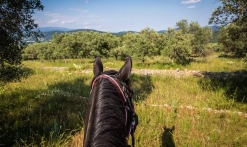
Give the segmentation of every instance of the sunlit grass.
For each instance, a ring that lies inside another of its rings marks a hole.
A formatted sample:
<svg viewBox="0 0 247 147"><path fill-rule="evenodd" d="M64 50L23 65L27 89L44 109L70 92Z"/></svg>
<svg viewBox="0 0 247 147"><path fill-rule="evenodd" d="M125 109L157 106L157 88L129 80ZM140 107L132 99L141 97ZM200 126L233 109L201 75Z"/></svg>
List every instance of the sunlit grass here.
<svg viewBox="0 0 247 147"><path fill-rule="evenodd" d="M247 140L246 127L247 126L246 119L235 114L234 115L224 114L216 114L213 112L209 112L199 109L200 110L195 110L172 107L171 108L161 107L152 107L144 105L139 105L141 106L136 107L139 115L140 123L137 129L136 134L136 138L137 146L161 146L165 144L174 144L177 146L239 146L243 146L247 144ZM173 138L173 140L166 140L162 139L163 134L165 136L163 128L165 125L169 128L175 127L173 134L165 134Z"/></svg>
<svg viewBox="0 0 247 147"><path fill-rule="evenodd" d="M242 103L235 103L234 100L234 96L228 98L225 94L225 90L224 88L220 88L216 90L206 89L202 88L203 86L201 81L207 80L208 79L204 79L195 77L178 78L171 76L161 77L163 76L152 76L151 79L152 86L152 90L148 96L148 98L143 101L143 103L152 104L166 104L174 106L174 105L185 106L191 106L203 108L207 108L208 107L216 109L226 109L230 108L233 109L237 108L237 110L247 111L247 106ZM235 107L232 107L232 106L234 102ZM210 86L207 87L210 88Z"/></svg>
<svg viewBox="0 0 247 147"><path fill-rule="evenodd" d="M212 56L205 58L195 58L195 61L194 61L189 64L184 66L175 64L174 65L168 57L159 56L153 57L152 58L146 57L144 63L138 59L133 58L133 68L140 69L178 69L182 70L186 69L191 70L210 71L215 72L231 72L246 69L247 65L246 63L244 63L242 59L226 58L220 58L216 55L212 55ZM32 61L24 61L23 64L31 68L57 67L64 67L69 68L72 70L76 70L76 69L73 64L79 65L81 70L85 70L86 69L91 70L94 60L95 59L90 59L84 58L82 59L76 59L58 60L54 61L40 60L34 62ZM116 60L115 58L102 58L102 62L105 63L104 66L105 69L113 69L111 68L117 69L121 67L124 61L120 60Z"/></svg>
<svg viewBox="0 0 247 147"><path fill-rule="evenodd" d="M217 83L212 79L205 77L180 77L156 75L146 75L132 74L130 80L135 93L134 98L135 107L136 111L139 116L139 123L135 134L137 147L164 146L171 144L178 146L247 146L247 117L243 114L247 112L247 106L245 102L240 100L235 99L237 92L229 93L229 86L221 85L223 83L231 84L232 81L227 82ZM93 59L78 59L76 60L62 60L54 62L46 61L27 61L23 62L25 68L31 68L32 72L27 78L23 78L18 82L11 82L1 85L0 90L0 122L1 126L0 133L0 146L81 146L83 138L84 116L86 108L86 99L89 95L92 73L85 74L80 72L82 70L92 70ZM162 60L162 57L152 58L147 58L144 64L137 60L133 59L133 68L138 69L146 68L153 69L173 69L177 68L181 69L196 70L216 72L232 72L246 70L245 66L239 59L217 58L198 59L198 62L194 62L189 65L183 66L170 64L169 58ZM112 59L112 60L102 58L105 69L112 68L119 69L125 61ZM243 81L239 87L232 87L241 92L245 92L245 78L243 77ZM60 70L45 69L45 67L66 67L66 69ZM164 125L168 130L174 128L172 134L164 130Z"/></svg>
<svg viewBox="0 0 247 147"><path fill-rule="evenodd" d="M247 68L246 63L244 63L242 59L224 58L218 58L213 56L213 57L206 58L202 58L196 59L196 62L192 62L191 64L184 67L185 68L193 70L207 71L220 72L232 72L242 70Z"/></svg>

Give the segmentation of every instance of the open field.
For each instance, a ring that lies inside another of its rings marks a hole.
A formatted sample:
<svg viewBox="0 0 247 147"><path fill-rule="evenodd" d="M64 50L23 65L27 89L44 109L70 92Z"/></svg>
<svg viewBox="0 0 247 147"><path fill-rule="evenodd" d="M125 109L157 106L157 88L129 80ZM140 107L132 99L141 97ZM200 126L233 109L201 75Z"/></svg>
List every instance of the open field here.
<svg viewBox="0 0 247 147"><path fill-rule="evenodd" d="M199 59L187 66L173 65L161 57L146 60L145 64L134 60L133 63L133 73L131 76L131 84L135 92L134 99L136 111L139 116L139 123L135 134L137 147L160 147L175 146L179 147L188 146L231 146L238 147L247 146L247 71L246 66L240 59L220 58L214 56L209 58ZM23 62L26 72L28 76L16 82L1 83L0 92L0 146L81 146L83 135L83 124L87 98L90 90L90 83L93 75L92 72L82 72L92 70L93 59L83 59L81 60L72 60L51 62L47 61L27 61ZM102 61L106 69L111 68L117 69L122 66L123 61L108 62L112 60L103 59ZM154 69L165 70L172 74L141 74L149 71ZM195 71L200 71L200 75L178 76L173 75L186 71Z"/></svg>

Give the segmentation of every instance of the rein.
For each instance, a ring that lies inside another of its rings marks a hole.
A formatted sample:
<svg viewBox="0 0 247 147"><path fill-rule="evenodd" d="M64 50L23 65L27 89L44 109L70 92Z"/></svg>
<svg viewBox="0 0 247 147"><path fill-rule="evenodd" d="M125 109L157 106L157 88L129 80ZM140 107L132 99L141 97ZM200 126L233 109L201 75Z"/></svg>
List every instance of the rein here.
<svg viewBox="0 0 247 147"><path fill-rule="evenodd" d="M101 78L108 79L118 90L121 93L122 97L123 105L125 109L124 114L125 112L125 127L127 127L127 131L126 137L128 138L131 133L132 141L132 146L134 147L135 144L134 139L134 132L136 127L138 123L138 117L135 112L134 107L128 94L126 94L123 92L127 89L125 87L121 88L117 81L112 77L108 75L104 74L102 74L95 78L93 82L92 83L91 88L91 92L97 80ZM128 125L128 118L132 119L131 120L129 127ZM128 116L128 112L130 113L131 117Z"/></svg>

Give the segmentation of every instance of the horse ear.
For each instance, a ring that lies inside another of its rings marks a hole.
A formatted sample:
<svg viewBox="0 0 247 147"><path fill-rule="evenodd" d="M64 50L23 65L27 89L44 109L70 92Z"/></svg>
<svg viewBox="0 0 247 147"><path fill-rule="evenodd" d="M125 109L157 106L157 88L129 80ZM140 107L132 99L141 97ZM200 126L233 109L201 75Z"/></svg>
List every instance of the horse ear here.
<svg viewBox="0 0 247 147"><path fill-rule="evenodd" d="M119 71L117 76L120 81L123 81L128 79L130 75L132 68L132 61L131 57L128 57L128 58L125 63L121 68Z"/></svg>
<svg viewBox="0 0 247 147"><path fill-rule="evenodd" d="M100 75L103 71L103 65L101 61L100 57L97 57L94 62L93 71L94 75L96 76Z"/></svg>

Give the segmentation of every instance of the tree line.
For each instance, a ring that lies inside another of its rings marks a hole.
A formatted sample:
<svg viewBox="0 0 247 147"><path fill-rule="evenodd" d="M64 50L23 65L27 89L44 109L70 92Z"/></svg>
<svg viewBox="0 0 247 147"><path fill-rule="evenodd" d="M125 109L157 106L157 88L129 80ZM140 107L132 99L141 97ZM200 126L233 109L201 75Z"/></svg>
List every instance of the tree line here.
<svg viewBox="0 0 247 147"><path fill-rule="evenodd" d="M122 59L127 56L131 56L139 59L144 62L146 56L150 57L160 55L169 57L173 61L180 64L184 64L189 62L193 56L204 56L216 48L216 46L208 45L211 41L213 33L211 28L207 26L202 28L197 22L190 22L189 24L187 20L182 20L176 23L176 29L168 28L167 32L161 34L150 28L146 28L142 30L138 33L127 33L121 36L117 36L110 33L89 32L85 31L80 32L66 33L59 34L55 33L52 37L52 41L48 42L36 43L28 45L24 50L23 55L23 59L30 59L34 60L39 59L51 60L62 59L71 59L93 57L99 56L107 58L110 57L114 57L117 59Z"/></svg>

